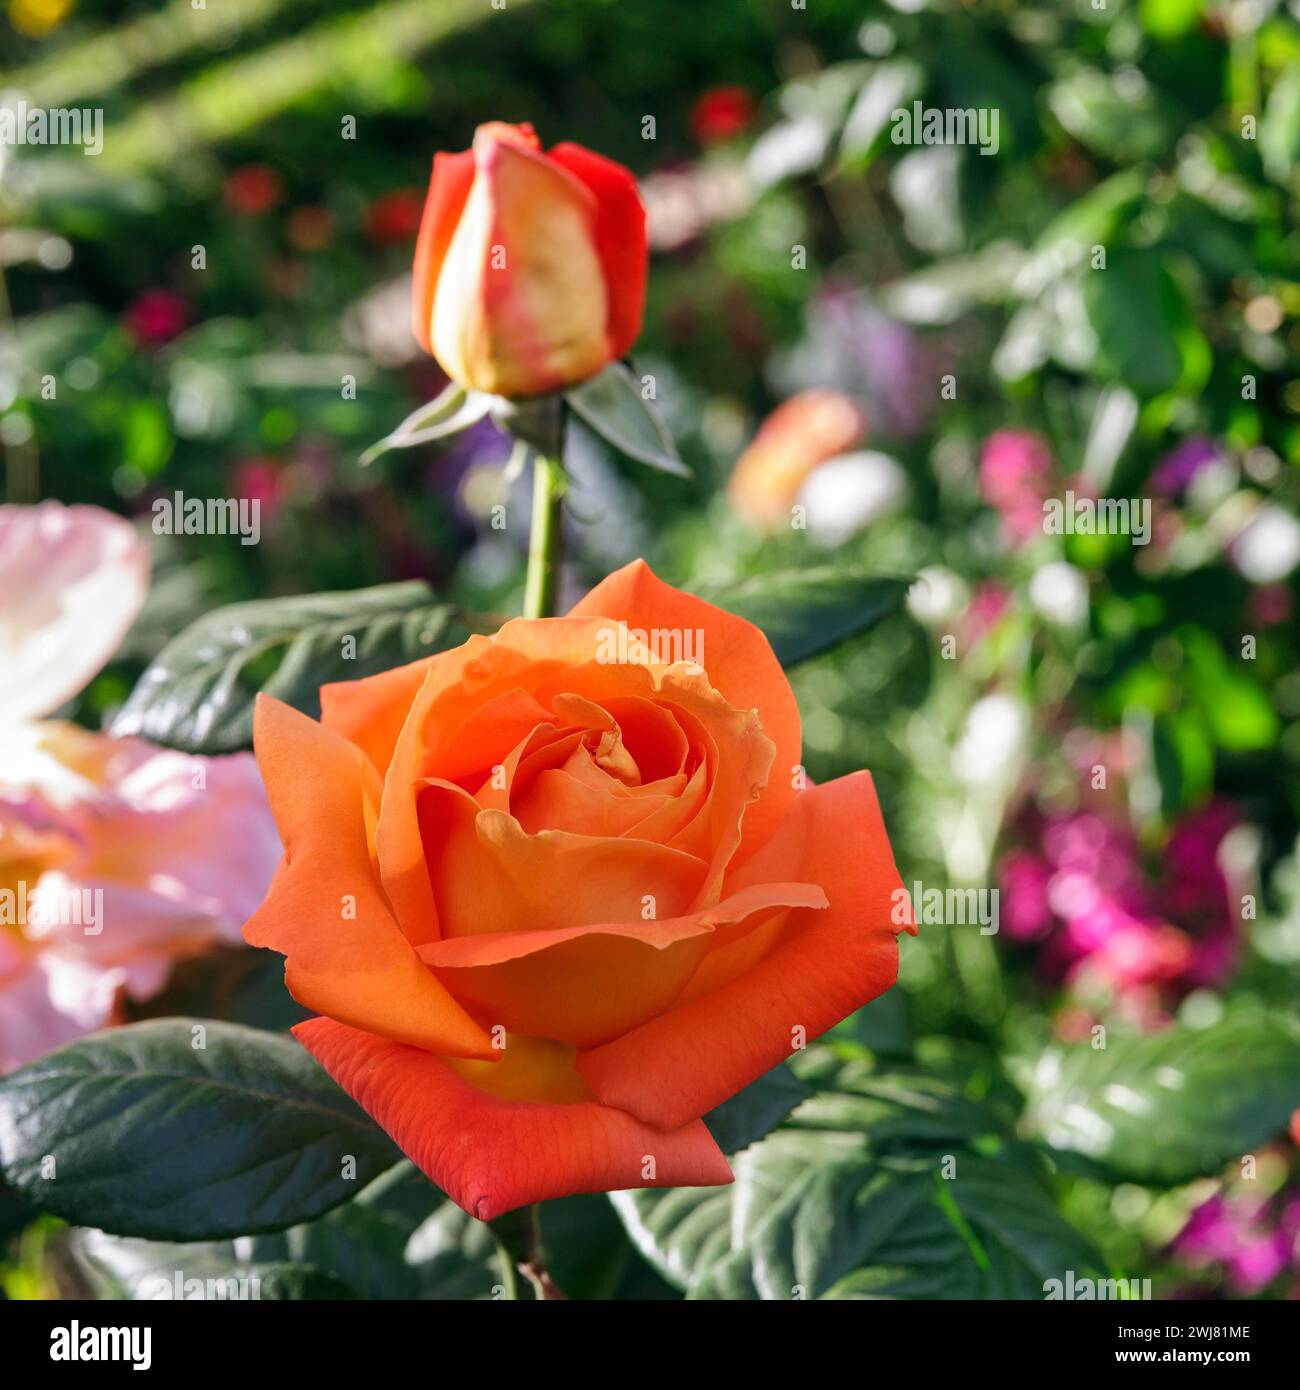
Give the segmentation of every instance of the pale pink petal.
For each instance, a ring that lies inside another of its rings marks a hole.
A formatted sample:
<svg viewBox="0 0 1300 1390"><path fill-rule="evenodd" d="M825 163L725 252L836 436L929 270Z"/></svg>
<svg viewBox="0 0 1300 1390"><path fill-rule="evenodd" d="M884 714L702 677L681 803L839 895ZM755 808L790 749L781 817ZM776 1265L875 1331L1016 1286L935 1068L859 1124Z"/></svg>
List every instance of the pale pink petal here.
<svg viewBox="0 0 1300 1390"><path fill-rule="evenodd" d="M124 978L120 971L102 971L80 962L69 961L51 950L34 955L22 970L0 977L0 1075L107 1024L112 1016L116 997Z"/></svg>
<svg viewBox="0 0 1300 1390"><path fill-rule="evenodd" d="M0 723L37 718L50 713L81 690L112 656L144 602L150 570L149 550L128 522L100 508L47 501L35 506L0 505Z"/></svg>

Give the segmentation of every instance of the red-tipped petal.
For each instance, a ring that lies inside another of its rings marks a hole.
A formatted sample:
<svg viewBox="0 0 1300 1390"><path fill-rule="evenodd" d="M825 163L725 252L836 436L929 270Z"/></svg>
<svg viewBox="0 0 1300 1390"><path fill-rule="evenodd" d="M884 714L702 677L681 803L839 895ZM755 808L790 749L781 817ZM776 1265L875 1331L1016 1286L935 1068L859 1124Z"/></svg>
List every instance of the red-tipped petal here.
<svg viewBox="0 0 1300 1390"><path fill-rule="evenodd" d="M430 184L416 246L414 261L412 324L415 335L424 351L431 354L431 320L434 294L442 264L473 182L475 167L473 151L466 151L454 154L439 153L434 158Z"/></svg>
<svg viewBox="0 0 1300 1390"><path fill-rule="evenodd" d="M584 182L594 192L597 202L595 237L609 295L608 324L611 357L620 358L628 352L639 335L643 318L647 272L646 216L634 176L625 167L577 144L566 142L553 147L548 156Z"/></svg>
<svg viewBox="0 0 1300 1390"><path fill-rule="evenodd" d="M727 1162L701 1121L694 1120L669 1132L658 1131L625 1113L579 1097L583 1088L566 1063L570 1054L552 1044L539 1064L525 1054L513 1066L511 1050L532 1040L510 1040L502 1061L491 1068L495 1094L479 1088L435 1056L320 1018L296 1026L293 1034L435 1184L469 1214L486 1221L529 1203L575 1194L645 1187L721 1185L733 1180ZM547 1090L561 1099L522 1099L516 1092Z"/></svg>

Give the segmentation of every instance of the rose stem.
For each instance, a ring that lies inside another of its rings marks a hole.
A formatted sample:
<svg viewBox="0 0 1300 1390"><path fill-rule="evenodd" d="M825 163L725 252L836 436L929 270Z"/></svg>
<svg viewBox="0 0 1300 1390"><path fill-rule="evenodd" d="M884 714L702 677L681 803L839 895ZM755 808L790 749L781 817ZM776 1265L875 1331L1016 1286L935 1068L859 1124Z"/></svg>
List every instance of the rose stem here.
<svg viewBox="0 0 1300 1390"><path fill-rule="evenodd" d="M534 482L530 540L523 617L542 618L554 615L563 550L562 503L566 480L561 463L549 454L538 451L534 453ZM489 1223L499 1246L506 1275L506 1288L511 1298L517 1298L516 1268L532 1285L538 1300L554 1300L566 1298L547 1273L541 1254L538 1204L531 1204L504 1215Z"/></svg>
<svg viewBox="0 0 1300 1390"><path fill-rule="evenodd" d="M511 1299L518 1299L518 1284L514 1274L515 1269L528 1280L538 1300L562 1300L566 1297L554 1283L546 1269L541 1251L539 1216L539 1205L534 1203L505 1214L488 1223L501 1251L507 1293Z"/></svg>
<svg viewBox="0 0 1300 1390"><path fill-rule="evenodd" d="M523 615L529 619L554 616L563 550L562 501L566 482L562 464L555 458L537 451L534 456L534 480L531 529Z"/></svg>

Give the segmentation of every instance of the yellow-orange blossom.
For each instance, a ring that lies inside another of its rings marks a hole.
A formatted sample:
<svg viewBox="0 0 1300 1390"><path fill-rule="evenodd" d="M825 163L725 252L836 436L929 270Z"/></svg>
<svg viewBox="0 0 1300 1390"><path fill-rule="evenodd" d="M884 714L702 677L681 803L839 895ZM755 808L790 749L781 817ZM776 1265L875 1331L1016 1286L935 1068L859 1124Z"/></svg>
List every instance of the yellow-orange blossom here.
<svg viewBox="0 0 1300 1390"><path fill-rule="evenodd" d="M258 702L255 747L286 850L281 869L246 938L285 953L287 984L297 999L322 1015L294 1030L300 1040L438 1185L471 1214L487 1220L527 1202L583 1191L727 1183L731 1172L700 1117L894 982L898 955L890 899L900 885L868 773L813 787L801 776L800 718L788 683L764 636L749 623L662 583L640 562L609 576L565 618L510 621L491 637L366 680L324 687L320 723L265 697ZM636 631L692 634L702 671L637 642Z"/></svg>

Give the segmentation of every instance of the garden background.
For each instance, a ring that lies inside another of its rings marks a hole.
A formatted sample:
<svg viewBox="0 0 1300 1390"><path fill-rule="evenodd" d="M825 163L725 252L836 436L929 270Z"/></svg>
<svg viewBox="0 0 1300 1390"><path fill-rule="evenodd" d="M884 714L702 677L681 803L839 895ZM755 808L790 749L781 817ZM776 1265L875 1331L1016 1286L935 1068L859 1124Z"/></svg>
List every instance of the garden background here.
<svg viewBox="0 0 1300 1390"><path fill-rule="evenodd" d="M759 602L784 603L770 576L800 574L807 647L838 627L858 635L792 669L814 779L871 767L906 885L1001 890L999 931L939 920L903 942L901 986L837 1031L840 1108L804 1120L808 1135L838 1127L868 1155L789 1218L814 1232L828 1211L855 1255L818 1292L993 1296L1034 1288L1035 1251L1079 1240L1077 1266L1152 1281L1156 1296L1292 1297L1300 1286L1300 845L1300 681L1296 645L1300 472L1300 29L1294 9L1265 0L893 0L507 0L386 0L380 2L7 0L0 89L35 106L103 108L104 152L0 148L0 428L6 502L89 502L137 519L156 549L151 596L125 647L70 711L92 728L112 718L167 639L222 603L420 579L471 612L519 611L527 528L492 526L494 504L526 517L527 480L506 475L507 441L486 421L447 445L358 458L443 381L409 334L409 264L433 151L466 148L480 120L533 121L545 144L575 139L633 168L650 212L652 258L646 327L633 355L693 476L654 473L579 432L572 460L567 598L639 554L669 581L704 593L749 578ZM553 1204L547 1222L581 1231L560 1283L593 1296L736 1292L706 1261L709 1192L611 1205L602 1197ZM481 1294L492 1282L482 1230L444 1209L413 1250L399 1181L369 1206L271 1240L359 1293ZM73 1229L6 1196L0 1282L11 1297L120 1292L158 1253L140 1242ZM297 1019L273 955L232 950L189 965L139 1013L211 1016L280 1029ZM943 1146L998 1164L965 1231L922 1215L910 1163ZM749 490L727 482L767 415L802 390L840 391L862 416L821 455L811 415L759 456ZM151 535L151 504L175 494L260 499L262 538ZM1000 147L894 144L892 112L912 106L997 110ZM1065 495L1150 501L1150 536L1048 533L1042 503ZM864 572L924 579L869 628L837 598L837 579ZM865 1162L914 1220L907 1238L867 1233ZM1002 1173L1032 1164L1045 1215L1016 1223ZM792 475L807 526L788 525Z"/></svg>

